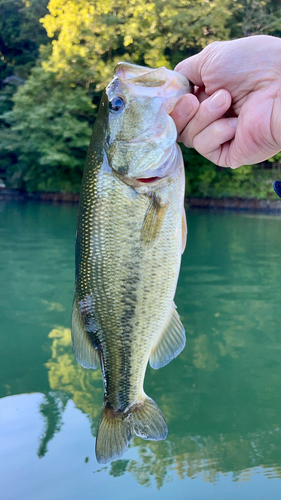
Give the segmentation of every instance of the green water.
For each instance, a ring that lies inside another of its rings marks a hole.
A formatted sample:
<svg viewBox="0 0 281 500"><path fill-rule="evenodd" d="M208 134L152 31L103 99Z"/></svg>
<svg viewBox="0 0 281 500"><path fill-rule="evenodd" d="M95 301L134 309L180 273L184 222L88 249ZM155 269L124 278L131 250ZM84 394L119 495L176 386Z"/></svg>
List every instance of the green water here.
<svg viewBox="0 0 281 500"><path fill-rule="evenodd" d="M165 442L147 442L135 437L124 457L105 466L97 464L94 453L95 435L103 395L100 371L87 371L76 363L71 347L69 330L74 280L74 241L77 207L14 203L0 204L0 262L1 274L0 297L1 325L0 348L0 490L2 500L108 499L171 499L173 495L180 499L198 500L221 499L281 499L281 218L275 215L188 210L189 238L183 260L176 298L176 303L186 330L187 340L186 348L177 359L158 371L147 368L145 390L161 408L168 422L169 434Z"/></svg>

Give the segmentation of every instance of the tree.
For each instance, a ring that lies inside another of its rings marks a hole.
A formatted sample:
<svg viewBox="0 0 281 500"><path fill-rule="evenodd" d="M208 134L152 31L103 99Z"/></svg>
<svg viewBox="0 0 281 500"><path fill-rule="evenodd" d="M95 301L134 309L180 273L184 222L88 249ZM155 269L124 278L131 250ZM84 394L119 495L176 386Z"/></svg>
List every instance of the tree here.
<svg viewBox="0 0 281 500"><path fill-rule="evenodd" d="M48 7L50 13L41 20L50 38L56 37L52 42L52 55L43 65L46 70L54 71L61 75L74 74L78 79L82 79L88 84L93 81L99 91L112 77L114 67L119 60L125 60L154 67L162 66L173 67L181 58L197 51L211 41L228 38L229 30L224 26L231 13L228 9L228 0L214 0L210 3L203 0L159 0L144 2L137 0L129 2L122 0L98 0L94 2L90 0L50 0Z"/></svg>
<svg viewBox="0 0 281 500"><path fill-rule="evenodd" d="M112 76L115 64L121 59L157 67L163 65L171 67L180 59L204 46L209 41L227 37L226 21L231 15L227 8L227 0L216 0L209 2L198 0L192 2L168 0L159 0L145 4L139 0L135 0L129 4L123 0L110 0L94 2L87 0L50 0L48 7L50 13L41 20L49 36L53 38L51 51L48 47L41 51L42 60L32 72L26 84L19 89L14 98L14 109L1 115L9 129L0 133L0 148L8 155L15 155L18 160L8 167L7 178L11 185L30 190L67 191L78 191L96 107L91 104L92 97L99 95Z"/></svg>
<svg viewBox="0 0 281 500"><path fill-rule="evenodd" d="M31 68L35 65L39 54L39 45L48 43L48 38L45 30L39 22L39 18L47 13L47 0L0 0L0 117L0 142L1 146L0 159L0 176L6 180L6 173L11 167L15 169L18 161L17 152L13 150L7 150L10 140L10 126L2 116L13 108L13 97L20 85L24 84L25 79L29 76Z"/></svg>
<svg viewBox="0 0 281 500"><path fill-rule="evenodd" d="M265 34L279 36L281 35L280 22L280 17L281 13L280 2L275 0L242 0L238 3L234 0L233 5L233 15L229 22L230 32L232 37L242 37L254 35Z"/></svg>
<svg viewBox="0 0 281 500"><path fill-rule="evenodd" d="M7 179L12 186L33 191L79 191L83 167L92 129L91 125L94 108L83 87L74 85L70 80L57 81L54 73L46 72L40 67L35 67L25 85L19 88L14 98L14 109L1 116L11 126L0 134L0 148L8 154L15 154L18 162L9 165L7 172Z"/></svg>
<svg viewBox="0 0 281 500"><path fill-rule="evenodd" d="M48 38L46 32L38 20L47 13L47 0L0 0L0 88L4 79L13 74L22 78L27 78L30 72L31 67L34 66L39 54L39 45L48 43Z"/></svg>

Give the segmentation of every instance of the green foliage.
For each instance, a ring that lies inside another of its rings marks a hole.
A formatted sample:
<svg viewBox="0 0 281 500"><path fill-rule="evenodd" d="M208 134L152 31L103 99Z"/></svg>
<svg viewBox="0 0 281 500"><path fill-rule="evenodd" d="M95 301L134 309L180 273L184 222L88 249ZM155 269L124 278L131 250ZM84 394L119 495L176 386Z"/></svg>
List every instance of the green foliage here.
<svg viewBox="0 0 281 500"><path fill-rule="evenodd" d="M228 38L229 32L225 25L231 13L228 9L228 0L195 0L186 2L186 0L157 0L145 2L141 0L98 0L94 2L87 0L50 0L48 6L50 13L41 21L50 37L58 36L52 43L52 55L44 64L45 69L57 72L61 75L72 74L88 82L94 82L99 90L105 86L112 76L114 66L120 59L155 67L165 65L170 68L180 59L199 50L211 41Z"/></svg>
<svg viewBox="0 0 281 500"><path fill-rule="evenodd" d="M14 98L14 110L4 113L3 118L11 127L1 134L0 148L17 155L17 164L9 166L7 173L8 182L13 186L33 191L79 191L83 166L91 134L91 122L94 111L91 101L86 94L84 88L77 86L67 80L57 81L54 73L46 72L40 67L33 69L30 77L24 86L20 87Z"/></svg>
<svg viewBox="0 0 281 500"><path fill-rule="evenodd" d="M203 198L207 197L216 198L232 197L266 199L276 199L272 186L273 182L281 178L281 168L278 162L281 158L281 152L271 159L272 165L272 169L267 161L264 165L257 165L243 166L235 170L218 167L203 157L193 149L189 149L182 147L186 170L186 195L190 197L198 197Z"/></svg>
<svg viewBox="0 0 281 500"><path fill-rule="evenodd" d="M12 110L14 104L13 99L14 94L16 93L20 85L24 84L24 80L19 78L15 76L10 76L6 78L6 84L0 92L0 178L6 177L6 172L10 166L17 164L17 155L12 151L8 151L6 148L6 143L9 136L9 125L4 118L4 114Z"/></svg>
<svg viewBox="0 0 281 500"><path fill-rule="evenodd" d="M279 0L240 0L238 4L237 0L233 2L233 14L229 21L228 25L230 29L231 35L234 38L245 36L263 34L267 34L277 36L281 36L280 18L281 12L281 8Z"/></svg>
<svg viewBox="0 0 281 500"><path fill-rule="evenodd" d="M0 0L0 177L5 179L7 171L12 167L16 170L18 159L17 152L8 146L11 140L11 134L15 136L14 131L10 130L10 124L5 120L4 115L13 108L13 97L19 87L29 75L31 69L35 64L39 54L39 45L47 43L48 38L44 29L39 22L39 18L47 12L47 0Z"/></svg>
<svg viewBox="0 0 281 500"><path fill-rule="evenodd" d="M49 36L54 38L49 49L41 50L42 64L33 70L26 84L20 88L14 97L14 109L2 114L1 118L7 128L0 133L0 149L5 152L5 161L9 155L17 158L17 162L10 162L7 167L6 180L10 185L29 190L66 191L78 191L95 112L90 100L94 91L97 96L112 77L114 67L120 59L153 66L171 66L187 54L200 49L209 41L227 37L228 33L225 24L230 15L227 6L227 0L216 0L209 2L198 0L186 4L184 0L176 2L159 0L145 4L140 0L135 0L131 3L120 0L98 1L94 4L88 0L50 0L48 7L50 13L41 20Z"/></svg>
<svg viewBox="0 0 281 500"><path fill-rule="evenodd" d="M39 54L39 45L47 43L48 39L45 31L39 22L39 18L48 13L46 8L48 0L0 0L0 88L3 80L8 76L14 74L22 78L28 77L31 68L34 64Z"/></svg>

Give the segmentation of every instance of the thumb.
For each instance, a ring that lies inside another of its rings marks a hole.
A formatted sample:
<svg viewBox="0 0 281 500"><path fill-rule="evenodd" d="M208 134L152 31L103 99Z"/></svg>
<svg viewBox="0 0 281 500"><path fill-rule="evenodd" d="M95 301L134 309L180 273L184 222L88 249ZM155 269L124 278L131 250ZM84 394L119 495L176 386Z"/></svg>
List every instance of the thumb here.
<svg viewBox="0 0 281 500"><path fill-rule="evenodd" d="M202 60L201 53L190 57L182 61L175 67L175 71L176 71L182 74L196 86L203 87L204 83L201 76L201 72Z"/></svg>

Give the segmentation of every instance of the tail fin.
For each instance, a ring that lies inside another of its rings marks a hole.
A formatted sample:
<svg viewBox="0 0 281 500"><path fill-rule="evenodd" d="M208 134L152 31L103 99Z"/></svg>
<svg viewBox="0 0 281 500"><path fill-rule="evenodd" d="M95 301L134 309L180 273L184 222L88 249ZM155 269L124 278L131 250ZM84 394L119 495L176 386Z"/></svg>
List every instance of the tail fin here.
<svg viewBox="0 0 281 500"><path fill-rule="evenodd" d="M100 419L96 441L96 455L98 463L106 463L119 457L123 454L133 436L133 427L132 420L130 415L125 416L123 412L113 412L113 410L108 408L104 404L101 412Z"/></svg>
<svg viewBox="0 0 281 500"><path fill-rule="evenodd" d="M168 430L166 421L162 413L154 401L145 395L143 400L135 404L127 410L118 413L108 408L104 405L101 412L99 426L96 441L96 455L98 463L106 463L120 457L125 452L134 433L141 438L149 440L164 440L167 436Z"/></svg>

